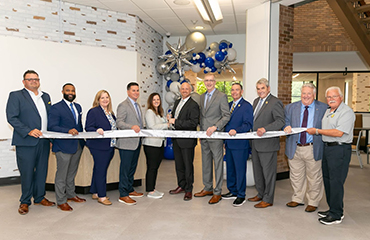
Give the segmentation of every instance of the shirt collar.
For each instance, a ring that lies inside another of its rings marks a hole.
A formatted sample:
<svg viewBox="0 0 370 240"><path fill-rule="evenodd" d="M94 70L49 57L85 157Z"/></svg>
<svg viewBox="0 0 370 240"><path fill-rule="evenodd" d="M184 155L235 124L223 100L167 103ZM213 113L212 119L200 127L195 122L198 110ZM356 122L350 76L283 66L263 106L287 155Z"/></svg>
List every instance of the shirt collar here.
<svg viewBox="0 0 370 240"><path fill-rule="evenodd" d="M38 95L34 95L36 94L34 92L29 90L30 89L25 88L29 93L31 96L36 97L41 97L43 94L43 92L38 89L37 92L38 90Z"/></svg>
<svg viewBox="0 0 370 240"><path fill-rule="evenodd" d="M233 104L235 104L235 106L238 105L238 104L243 97L240 97L237 101L233 101Z"/></svg>
<svg viewBox="0 0 370 240"><path fill-rule="evenodd" d="M131 102L134 106L136 102L137 101L135 101L129 97L128 98Z"/></svg>
<svg viewBox="0 0 370 240"><path fill-rule="evenodd" d="M215 87L209 94L207 90L207 95L208 93L211 97L212 96L216 89Z"/></svg>

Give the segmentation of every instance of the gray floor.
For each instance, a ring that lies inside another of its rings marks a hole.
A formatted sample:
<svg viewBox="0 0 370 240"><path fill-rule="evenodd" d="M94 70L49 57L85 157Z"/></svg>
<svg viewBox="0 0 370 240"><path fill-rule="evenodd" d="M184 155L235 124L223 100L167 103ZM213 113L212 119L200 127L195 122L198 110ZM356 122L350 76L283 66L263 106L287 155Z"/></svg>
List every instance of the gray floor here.
<svg viewBox="0 0 370 240"><path fill-rule="evenodd" d="M0 205L0 239L131 239L282 239L370 239L370 165L366 165L366 155L362 153L362 158L365 164L363 169L360 169L356 155L353 154L347 181L345 185L345 217L341 225L326 226L319 223L317 213L306 213L303 206L292 209L284 206L290 199L292 192L289 180L281 180L277 182L274 206L264 209L255 209L252 203L248 202L241 207L232 207L232 200L222 200L218 205L211 205L207 203L209 198L195 198L188 202L183 201L183 195L173 196L168 194L168 190L176 187L176 178L174 168L174 161L164 160L159 171L157 189L166 193L163 199L150 199L146 197L137 199L137 206L127 206L117 201L118 195L118 190L107 192L114 205L104 206L91 199L90 195L80 196L87 198L87 202L82 204L72 203L73 212L62 212L55 207L31 206L29 214L22 216L18 214L17 209L19 204L20 186L18 185L0 187L1 200ZM202 190L201 167L201 160L198 147L196 151L195 168L196 169L194 191ZM247 187L247 197L256 195L254 187ZM320 203L319 210L327 210L327 205L324 198ZM51 200L55 200L54 192L47 192L46 197ZM145 187L138 187L136 191L143 191ZM224 183L223 193L227 191Z"/></svg>

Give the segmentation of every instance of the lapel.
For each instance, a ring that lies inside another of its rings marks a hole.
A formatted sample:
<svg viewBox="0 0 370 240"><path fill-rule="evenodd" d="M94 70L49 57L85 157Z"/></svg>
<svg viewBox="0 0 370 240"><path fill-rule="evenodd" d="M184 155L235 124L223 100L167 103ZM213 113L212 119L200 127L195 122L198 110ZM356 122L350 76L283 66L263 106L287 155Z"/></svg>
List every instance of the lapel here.
<svg viewBox="0 0 370 240"><path fill-rule="evenodd" d="M300 101L296 104L295 104L292 110L293 116L291 125L294 126L299 126L300 128L301 124L301 108L302 102Z"/></svg>
<svg viewBox="0 0 370 240"><path fill-rule="evenodd" d="M314 100L315 102L315 108L314 115L313 126L315 126L319 125L319 122L323 119L317 119L319 118L319 114L317 114L319 111L318 104L319 106L318 101Z"/></svg>
<svg viewBox="0 0 370 240"><path fill-rule="evenodd" d="M244 99L242 97L238 104L234 107L234 110L232 114L231 115L231 119L235 114L240 108L243 104L244 103ZM229 109L231 109L233 102L230 102L229 105Z"/></svg>
<svg viewBox="0 0 370 240"><path fill-rule="evenodd" d="M263 104L261 108L257 114L257 115L255 119L255 120L259 117L266 107L268 107L268 106L270 103L270 99L272 95L270 94L266 99ZM257 107L260 100L260 98L258 98L258 100L256 106Z"/></svg>
<svg viewBox="0 0 370 240"><path fill-rule="evenodd" d="M206 106L205 112L207 112L207 110L208 110L210 105L212 105L212 104L215 100L217 93L218 95L218 91L219 90L215 89L214 93L213 93L211 98ZM206 95L205 96L206 98Z"/></svg>
<svg viewBox="0 0 370 240"><path fill-rule="evenodd" d="M178 119L181 119L181 117L185 111L183 111L188 105L189 101L191 101L191 96L182 107L180 110L180 112L178 116ZM181 102L182 97L180 100Z"/></svg>
<svg viewBox="0 0 370 240"><path fill-rule="evenodd" d="M68 106L67 103L63 100L61 100L61 104L63 109L64 109L64 111L68 112L67 115L68 115L70 119L74 121L74 118L69 104ZM76 114L79 115L79 113ZM79 117L78 115L77 118ZM79 120L78 118L77 120ZM77 110L77 107L76 108Z"/></svg>
<svg viewBox="0 0 370 240"><path fill-rule="evenodd" d="M133 112L135 116L139 123L141 122L143 122L139 119L138 114L133 104L132 104L130 99L128 98L126 99L127 103ZM141 109L138 103L138 108L140 112L141 117L142 115Z"/></svg>

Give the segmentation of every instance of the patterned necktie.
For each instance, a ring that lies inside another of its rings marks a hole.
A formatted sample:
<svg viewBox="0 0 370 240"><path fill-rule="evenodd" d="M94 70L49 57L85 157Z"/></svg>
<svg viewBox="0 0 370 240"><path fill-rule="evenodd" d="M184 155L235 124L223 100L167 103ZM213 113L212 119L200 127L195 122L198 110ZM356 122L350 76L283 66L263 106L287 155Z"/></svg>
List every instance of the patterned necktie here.
<svg viewBox="0 0 370 240"><path fill-rule="evenodd" d="M76 114L73 108L73 103L70 103L70 109L75 120L76 123L77 120Z"/></svg>
<svg viewBox="0 0 370 240"><path fill-rule="evenodd" d="M301 127L304 128L308 127L307 126L308 118L308 106L305 106L305 107L302 123ZM300 135L300 143L303 145L307 144L306 143L306 132L302 132Z"/></svg>
<svg viewBox="0 0 370 240"><path fill-rule="evenodd" d="M261 106L262 108L263 99L261 99L259 103L255 112L254 119L255 121L256 115L257 117L259 110L260 112Z"/></svg>
<svg viewBox="0 0 370 240"><path fill-rule="evenodd" d="M142 128L142 123L141 114L137 103L135 101L135 106L139 120L140 124L140 128Z"/></svg>
<svg viewBox="0 0 370 240"><path fill-rule="evenodd" d="M235 106L235 102L234 102L230 111L230 114L232 114L234 110Z"/></svg>

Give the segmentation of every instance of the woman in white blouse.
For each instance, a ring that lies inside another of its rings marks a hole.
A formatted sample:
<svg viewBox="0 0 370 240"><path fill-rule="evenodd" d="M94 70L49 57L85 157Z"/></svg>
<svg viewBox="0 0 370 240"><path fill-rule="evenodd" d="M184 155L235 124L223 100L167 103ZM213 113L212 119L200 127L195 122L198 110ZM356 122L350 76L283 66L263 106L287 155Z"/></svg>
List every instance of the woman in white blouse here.
<svg viewBox="0 0 370 240"><path fill-rule="evenodd" d="M148 137L143 139L144 150L146 157L147 166L146 177L146 185L147 197L154 198L158 199L163 197L164 193L160 192L155 189L156 182L158 169L163 158L165 138L158 138ZM145 115L145 120L147 129L161 130L168 129L169 125L166 120L162 106L161 101L160 95L157 93L152 93L149 97L147 103L148 108Z"/></svg>

